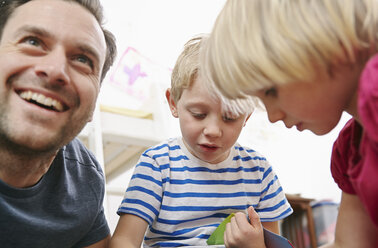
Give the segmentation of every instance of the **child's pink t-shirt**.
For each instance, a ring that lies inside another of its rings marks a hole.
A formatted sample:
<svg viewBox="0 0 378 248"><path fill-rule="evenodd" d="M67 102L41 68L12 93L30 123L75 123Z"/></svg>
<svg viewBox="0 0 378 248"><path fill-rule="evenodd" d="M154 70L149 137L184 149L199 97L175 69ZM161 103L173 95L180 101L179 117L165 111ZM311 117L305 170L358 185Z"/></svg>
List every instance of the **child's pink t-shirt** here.
<svg viewBox="0 0 378 248"><path fill-rule="evenodd" d="M334 179L342 191L351 194L356 194L361 200L374 224L378 227L378 56L374 56L367 64L363 71L360 79L358 97L358 111L361 123L358 123L355 119L351 119L343 128L334 144L331 162L331 170Z"/></svg>

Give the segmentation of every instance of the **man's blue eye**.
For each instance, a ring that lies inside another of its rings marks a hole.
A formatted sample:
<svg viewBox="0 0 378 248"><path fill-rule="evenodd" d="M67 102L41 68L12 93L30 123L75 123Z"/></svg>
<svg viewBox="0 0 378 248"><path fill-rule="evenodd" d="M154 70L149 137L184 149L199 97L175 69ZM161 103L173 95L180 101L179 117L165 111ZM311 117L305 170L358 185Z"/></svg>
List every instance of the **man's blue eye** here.
<svg viewBox="0 0 378 248"><path fill-rule="evenodd" d="M27 43L33 46L40 46L40 42L37 38L33 37L28 37L24 39L23 42Z"/></svg>
<svg viewBox="0 0 378 248"><path fill-rule="evenodd" d="M84 63L88 63L89 61L89 59L87 57L83 56L78 56L77 59L79 62Z"/></svg>
<svg viewBox="0 0 378 248"><path fill-rule="evenodd" d="M91 67L93 67L93 63L92 62L87 56L81 55L82 56L77 56L77 58L76 58L78 62L85 64L87 64Z"/></svg>

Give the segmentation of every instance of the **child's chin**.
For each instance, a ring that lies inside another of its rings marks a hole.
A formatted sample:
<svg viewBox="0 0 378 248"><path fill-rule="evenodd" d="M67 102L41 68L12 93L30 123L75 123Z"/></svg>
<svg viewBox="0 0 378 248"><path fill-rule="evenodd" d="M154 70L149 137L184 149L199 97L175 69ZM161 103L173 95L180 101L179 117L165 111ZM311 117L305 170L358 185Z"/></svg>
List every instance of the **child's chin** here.
<svg viewBox="0 0 378 248"><path fill-rule="evenodd" d="M310 131L316 135L320 136L328 134L332 129L318 129L314 130L312 129L308 129ZM301 131L305 130L307 129L302 129L304 130Z"/></svg>

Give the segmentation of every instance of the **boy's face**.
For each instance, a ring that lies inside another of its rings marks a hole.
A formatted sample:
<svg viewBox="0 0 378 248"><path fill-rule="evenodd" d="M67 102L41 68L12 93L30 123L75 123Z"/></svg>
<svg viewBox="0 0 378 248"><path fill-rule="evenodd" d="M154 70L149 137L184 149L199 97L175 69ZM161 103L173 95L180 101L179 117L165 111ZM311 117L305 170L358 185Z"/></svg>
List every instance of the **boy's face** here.
<svg viewBox="0 0 378 248"><path fill-rule="evenodd" d="M196 157L206 162L214 164L221 162L227 158L231 148L236 142L247 119L246 114L235 118L222 112L221 101L213 99L200 79L196 79L190 88L184 90L180 99L177 104L172 99L167 91L167 96L173 116L179 118L179 121L184 143L189 151Z"/></svg>
<svg viewBox="0 0 378 248"><path fill-rule="evenodd" d="M106 47L104 36L99 25L96 20L86 9L74 2L60 1L34 0L27 3L17 8L5 26L0 44L0 132L4 140L35 151L48 151L58 148L72 139L91 118L99 90L101 70L104 64Z"/></svg>
<svg viewBox="0 0 378 248"><path fill-rule="evenodd" d="M338 123L343 111L347 111L352 115L355 110L355 98L357 91L359 68L352 68L345 66L341 66L333 71L332 77L326 72L319 71L315 80L308 82L294 82L262 90L251 94L259 97L264 104L268 113L269 120L272 122L283 121L287 128L295 126L300 131L307 129L318 135L322 135L331 131Z"/></svg>

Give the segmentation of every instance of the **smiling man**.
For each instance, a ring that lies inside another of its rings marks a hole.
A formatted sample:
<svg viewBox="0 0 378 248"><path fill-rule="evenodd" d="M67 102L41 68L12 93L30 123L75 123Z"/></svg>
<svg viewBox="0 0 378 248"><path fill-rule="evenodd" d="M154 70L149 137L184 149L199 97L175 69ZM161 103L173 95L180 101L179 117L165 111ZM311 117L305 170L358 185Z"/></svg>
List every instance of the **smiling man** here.
<svg viewBox="0 0 378 248"><path fill-rule="evenodd" d="M112 34L102 27L102 8L98 0L77 0L73 1L53 0L2 0L0 4L0 198L0 247L106 247L109 239L109 229L103 212L104 182L103 172L95 158L75 137L92 117L101 82L112 63L116 53L115 40Z"/></svg>

